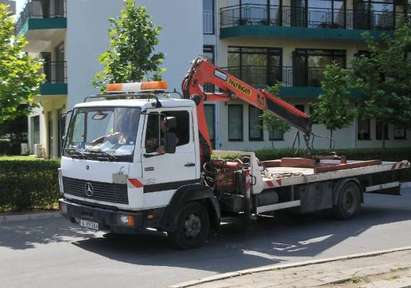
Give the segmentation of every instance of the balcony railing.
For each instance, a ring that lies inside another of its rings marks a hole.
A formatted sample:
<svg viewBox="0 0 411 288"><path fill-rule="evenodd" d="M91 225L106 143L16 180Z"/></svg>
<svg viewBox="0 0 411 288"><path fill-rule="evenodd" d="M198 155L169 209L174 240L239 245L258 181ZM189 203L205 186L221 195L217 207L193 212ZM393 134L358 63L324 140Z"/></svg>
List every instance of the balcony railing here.
<svg viewBox="0 0 411 288"><path fill-rule="evenodd" d="M66 0L50 0L46 1L42 0L32 0L27 2L24 8L20 14L16 24L16 31L20 31L23 26L27 21L27 20L31 18L38 19L61 18L66 18Z"/></svg>
<svg viewBox="0 0 411 288"><path fill-rule="evenodd" d="M204 11L203 14L203 34L214 34L214 12L212 11Z"/></svg>
<svg viewBox="0 0 411 288"><path fill-rule="evenodd" d="M319 87L323 78L323 73L326 67L310 67L299 69L294 69L290 66L277 66L271 67L255 65L244 65L242 66L232 66L221 68L222 70L226 71L253 86L263 88L274 85L278 82L281 82L282 86L289 87Z"/></svg>
<svg viewBox="0 0 411 288"><path fill-rule="evenodd" d="M44 73L46 77L45 82L47 84L62 84L67 83L67 65L65 61L61 61L63 62L47 62L43 64L43 73Z"/></svg>
<svg viewBox="0 0 411 288"><path fill-rule="evenodd" d="M299 27L316 28L332 28L355 29L380 30L392 30L407 18L405 13L386 11L367 11L359 9L349 10L351 9L312 8L308 7L264 5L252 4L243 4L221 8L220 13L220 22L221 28L244 26L262 25L271 26Z"/></svg>

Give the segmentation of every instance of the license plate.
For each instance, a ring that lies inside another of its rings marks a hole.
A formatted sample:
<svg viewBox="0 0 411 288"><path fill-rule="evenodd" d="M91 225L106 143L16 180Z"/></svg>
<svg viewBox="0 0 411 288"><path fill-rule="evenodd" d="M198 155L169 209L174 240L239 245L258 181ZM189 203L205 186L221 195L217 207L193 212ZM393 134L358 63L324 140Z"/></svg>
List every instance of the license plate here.
<svg viewBox="0 0 411 288"><path fill-rule="evenodd" d="M80 226L82 226L82 227L94 230L98 230L99 228L99 224L96 222L91 221L82 219L80 219Z"/></svg>

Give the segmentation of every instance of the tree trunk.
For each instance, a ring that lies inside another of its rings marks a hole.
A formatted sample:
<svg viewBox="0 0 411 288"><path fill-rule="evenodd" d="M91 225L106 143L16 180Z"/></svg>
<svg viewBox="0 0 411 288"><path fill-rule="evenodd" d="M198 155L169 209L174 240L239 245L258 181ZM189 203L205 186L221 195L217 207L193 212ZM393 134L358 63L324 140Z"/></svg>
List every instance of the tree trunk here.
<svg viewBox="0 0 411 288"><path fill-rule="evenodd" d="M329 147L330 151L333 147L333 129L330 129L329 145Z"/></svg>
<svg viewBox="0 0 411 288"><path fill-rule="evenodd" d="M385 149L386 147L386 141L385 126L386 125L384 121L382 124L382 149Z"/></svg>

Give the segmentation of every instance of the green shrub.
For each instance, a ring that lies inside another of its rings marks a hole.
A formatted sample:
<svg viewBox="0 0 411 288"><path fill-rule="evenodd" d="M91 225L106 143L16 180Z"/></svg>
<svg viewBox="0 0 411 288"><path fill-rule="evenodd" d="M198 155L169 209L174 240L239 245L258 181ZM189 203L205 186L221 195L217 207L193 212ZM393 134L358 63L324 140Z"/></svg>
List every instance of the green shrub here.
<svg viewBox="0 0 411 288"><path fill-rule="evenodd" d="M59 161L46 161L42 160L28 161L15 160L9 161L0 160L0 211L18 211L36 209L47 209L51 208L56 204L59 197L58 188L58 175L57 170L59 166Z"/></svg>

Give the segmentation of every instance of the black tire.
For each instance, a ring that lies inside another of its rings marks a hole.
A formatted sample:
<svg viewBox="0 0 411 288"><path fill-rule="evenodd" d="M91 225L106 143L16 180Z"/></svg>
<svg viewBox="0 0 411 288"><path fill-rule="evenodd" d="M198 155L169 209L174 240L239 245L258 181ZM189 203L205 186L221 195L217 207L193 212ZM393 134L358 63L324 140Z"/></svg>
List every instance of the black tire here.
<svg viewBox="0 0 411 288"><path fill-rule="evenodd" d="M334 213L336 218L342 220L348 219L352 217L357 214L360 209L361 205L361 193L360 188L357 183L353 182L354 181L350 181L346 183L339 189L338 194L337 204L334 208Z"/></svg>
<svg viewBox="0 0 411 288"><path fill-rule="evenodd" d="M201 246L207 241L209 233L210 227L209 213L205 207L201 203L197 202L188 202L182 209L178 216L176 230L168 232L168 236L170 240L175 247L179 249L187 249L196 248Z"/></svg>

